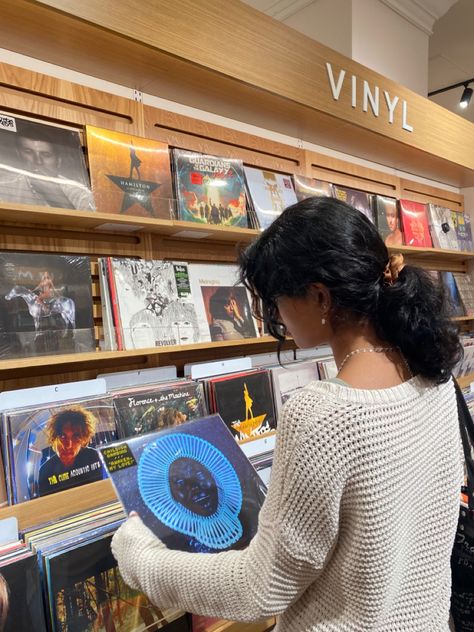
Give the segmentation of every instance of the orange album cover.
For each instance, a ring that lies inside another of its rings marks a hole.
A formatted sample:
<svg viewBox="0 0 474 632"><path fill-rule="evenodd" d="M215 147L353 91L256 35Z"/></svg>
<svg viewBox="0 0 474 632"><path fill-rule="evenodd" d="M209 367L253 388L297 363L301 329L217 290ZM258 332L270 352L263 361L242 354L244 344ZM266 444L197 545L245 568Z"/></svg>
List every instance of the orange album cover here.
<svg viewBox="0 0 474 632"><path fill-rule="evenodd" d="M167 144L125 133L108 130L86 125L86 137L92 190L98 212L166 219L173 218L173 197L169 153Z"/></svg>

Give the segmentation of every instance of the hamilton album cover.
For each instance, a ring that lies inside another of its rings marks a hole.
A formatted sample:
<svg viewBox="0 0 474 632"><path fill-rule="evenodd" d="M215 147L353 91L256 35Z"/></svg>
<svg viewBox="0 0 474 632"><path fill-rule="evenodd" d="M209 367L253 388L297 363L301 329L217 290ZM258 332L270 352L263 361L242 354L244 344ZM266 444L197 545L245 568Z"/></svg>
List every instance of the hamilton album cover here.
<svg viewBox="0 0 474 632"><path fill-rule="evenodd" d="M362 213L375 225L374 213L371 205L371 195L365 192L350 188L338 185L333 185L334 197L345 202L358 210Z"/></svg>
<svg viewBox="0 0 474 632"><path fill-rule="evenodd" d="M95 344L93 322L90 259L85 257L29 253L27 254L0 252L0 358L10 358L49 354L73 353L95 351Z"/></svg>
<svg viewBox="0 0 474 632"><path fill-rule="evenodd" d="M294 175L293 180L294 178L295 191L298 202L308 198L316 196L317 197L332 197L333 194L332 185L328 182L313 178L299 175Z"/></svg>
<svg viewBox="0 0 474 632"><path fill-rule="evenodd" d="M214 156L178 149L173 149L173 157L174 175L179 219L206 224L247 227L247 221L246 200L242 160Z"/></svg>
<svg viewBox="0 0 474 632"><path fill-rule="evenodd" d="M277 421L272 391L271 381L269 371L265 369L245 373L228 375L209 379L208 383L212 394L209 399L213 402L214 412L219 413L234 437L238 441L251 439L268 433L276 429Z"/></svg>
<svg viewBox="0 0 474 632"><path fill-rule="evenodd" d="M167 144L155 140L147 139L129 134L90 126L86 126L87 145L92 187L97 208L100 212L167 219L172 219L174 207L169 152Z"/></svg>
<svg viewBox="0 0 474 632"><path fill-rule="evenodd" d="M82 542L79 546L45 555L46 576L53 632L84 632L88 631L105 632L117 631L124 632L154 631L171 632L189 632L186 615L179 610L163 610L154 606L144 594L131 588L123 581L110 548L111 534L104 534L104 536Z"/></svg>
<svg viewBox="0 0 474 632"><path fill-rule="evenodd" d="M257 531L258 514L266 493L266 487L234 439L218 414L153 433L139 436L100 449L103 460L126 512L136 511L148 527L171 549L193 552L214 552L247 546Z"/></svg>
<svg viewBox="0 0 474 632"><path fill-rule="evenodd" d="M253 206L261 229L263 230L269 226L282 212L287 207L296 203L297 199L291 176L281 174L266 170L246 166L244 169L245 175Z"/></svg>
<svg viewBox="0 0 474 632"><path fill-rule="evenodd" d="M0 631L7 632L33 631L42 632L46 630L39 570L36 556L29 554L28 556L8 561L2 561L0 565Z"/></svg>
<svg viewBox="0 0 474 632"><path fill-rule="evenodd" d="M130 349L175 345L187 345L200 341L196 310L190 285L187 262L168 262L157 260L109 259L112 280L109 275L110 290L116 295L111 297L117 311L114 318L119 335L119 348Z"/></svg>
<svg viewBox="0 0 474 632"><path fill-rule="evenodd" d="M78 131L40 122L12 116L6 113L0 113L0 200L6 202L81 210L96 210L90 187L80 135Z"/></svg>
<svg viewBox="0 0 474 632"><path fill-rule="evenodd" d="M118 436L120 438L125 438L163 429L169 427L179 425L187 421L205 416L206 412L201 385L193 381L184 380L173 384L167 384L157 385L123 394L114 394L114 404Z"/></svg>
<svg viewBox="0 0 474 632"><path fill-rule="evenodd" d="M98 446L115 441L117 437L115 425L113 404L111 397L101 397L17 410L6 412L7 424L8 447L11 457L11 471L13 494L13 502L19 503L60 491L105 478L106 474L97 451Z"/></svg>

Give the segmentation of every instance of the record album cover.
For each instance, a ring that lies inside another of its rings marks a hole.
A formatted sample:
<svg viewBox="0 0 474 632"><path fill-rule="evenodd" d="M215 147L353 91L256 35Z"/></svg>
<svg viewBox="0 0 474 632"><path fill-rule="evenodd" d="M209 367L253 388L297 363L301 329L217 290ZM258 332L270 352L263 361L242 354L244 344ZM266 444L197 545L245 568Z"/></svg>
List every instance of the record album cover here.
<svg viewBox="0 0 474 632"><path fill-rule="evenodd" d="M290 176L281 174L266 170L245 166L244 171L253 206L261 229L266 229L282 212L287 207L297 203L297 199L292 180Z"/></svg>
<svg viewBox="0 0 474 632"><path fill-rule="evenodd" d="M432 247L432 242L430 234L426 208L425 204L409 200L402 199L399 201L405 241L405 245L427 248Z"/></svg>
<svg viewBox="0 0 474 632"><path fill-rule="evenodd" d="M310 382L319 379L319 375L316 360L308 360L308 361L293 363L281 366L273 367L271 369L274 397L277 410L279 414L284 403L294 394Z"/></svg>
<svg viewBox="0 0 474 632"><path fill-rule="evenodd" d="M0 200L6 202L81 210L95 210L79 133L74 130L12 116L2 112L0 119Z"/></svg>
<svg viewBox="0 0 474 632"><path fill-rule="evenodd" d="M100 397L11 411L6 413L9 432L9 446L13 484L14 502L18 503L105 478L105 473L97 452L97 447L117 439L112 401L110 397Z"/></svg>
<svg viewBox="0 0 474 632"><path fill-rule="evenodd" d="M128 134L86 125L87 146L91 176L92 189L99 212L169 219L173 216L173 197L168 144Z"/></svg>
<svg viewBox="0 0 474 632"><path fill-rule="evenodd" d="M473 239L471 238L468 232L468 226L465 219L465 213L461 211L456 211L452 210L451 213L453 222L455 229L459 250L464 251L470 250L470 246L469 242Z"/></svg>
<svg viewBox="0 0 474 632"><path fill-rule="evenodd" d="M386 196L374 195L374 208L376 216L376 223L378 231L387 246L396 246L403 245L403 238L400 221L399 212L396 199Z"/></svg>
<svg viewBox="0 0 474 632"><path fill-rule="evenodd" d="M434 204L429 203L427 207L429 225L433 246L437 248L455 250L459 250L459 247L457 238L455 225L453 219L453 213L450 209Z"/></svg>
<svg viewBox="0 0 474 632"><path fill-rule="evenodd" d="M83 257L30 253L24 254L18 253L0 252L0 358L95 351L93 323L90 261L88 257Z"/></svg>
<svg viewBox="0 0 474 632"><path fill-rule="evenodd" d="M20 632L25 631L46 632L46 626L42 598L42 592L37 558L31 554L18 560L13 559L0 564L0 631L5 632Z"/></svg>
<svg viewBox="0 0 474 632"><path fill-rule="evenodd" d="M445 290L451 310L451 315L457 317L464 316L466 315L460 295L452 272L444 271L440 272L441 281Z"/></svg>
<svg viewBox="0 0 474 632"><path fill-rule="evenodd" d="M213 156L174 148L173 155L174 175L179 219L206 224L247 227L247 221L246 200L242 160Z"/></svg>
<svg viewBox="0 0 474 632"><path fill-rule="evenodd" d="M217 414L158 432L139 436L101 449L102 456L118 495L127 514L135 510L145 523L169 548L192 552L214 552L247 546L257 531L258 514L266 492L265 486Z"/></svg>
<svg viewBox="0 0 474 632"><path fill-rule="evenodd" d="M233 374L218 378L210 379L209 383L213 390L214 412L219 413L236 440L244 440L260 436L275 430L277 421L272 392L270 376L268 370L261 370L238 374Z"/></svg>
<svg viewBox="0 0 474 632"><path fill-rule="evenodd" d="M333 193L332 186L329 182L322 181L317 179L299 175L294 175L293 180L294 178L295 191L298 201L301 201L310 197L332 197Z"/></svg>
<svg viewBox="0 0 474 632"><path fill-rule="evenodd" d="M258 328L256 322L252 315L251 306L251 300L247 290L238 280L238 269L236 265L202 264L189 264L189 278L193 299L195 303L198 322L200 341L217 341L234 340L258 337Z"/></svg>
<svg viewBox="0 0 474 632"><path fill-rule="evenodd" d="M365 192L350 188L338 185L333 185L334 197L345 202L362 213L375 225L374 211L373 213L371 202L371 195Z"/></svg>
<svg viewBox="0 0 474 632"><path fill-rule="evenodd" d="M180 383L158 385L126 394L118 394L114 396L114 406L116 414L117 429L119 438L125 438L163 429L172 426L179 425L187 421L205 416L206 413L201 384L187 380Z"/></svg>
<svg viewBox="0 0 474 632"><path fill-rule="evenodd" d="M122 348L131 349L185 344L191 344L199 341L199 332L196 309L191 289L187 263L152 260L118 259L109 259L114 282L115 299L111 298L117 309L114 319L121 332Z"/></svg>
<svg viewBox="0 0 474 632"><path fill-rule="evenodd" d="M144 594L129 587L122 578L110 548L112 535L104 535L103 537L45 556L48 590L53 631L58 632L112 632L142 632L146 630L158 632L185 632L189 630L184 613L174 610L163 610L154 606Z"/></svg>

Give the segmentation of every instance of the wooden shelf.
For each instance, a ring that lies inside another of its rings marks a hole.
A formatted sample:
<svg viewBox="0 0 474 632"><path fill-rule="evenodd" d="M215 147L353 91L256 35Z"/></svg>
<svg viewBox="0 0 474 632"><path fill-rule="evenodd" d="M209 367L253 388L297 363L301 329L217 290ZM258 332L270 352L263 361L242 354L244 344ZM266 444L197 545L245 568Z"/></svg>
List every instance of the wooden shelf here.
<svg viewBox="0 0 474 632"><path fill-rule="evenodd" d="M463 322L470 321L474 320L474 316L458 316L456 317L452 317L451 321L452 320L458 322Z"/></svg>
<svg viewBox="0 0 474 632"><path fill-rule="evenodd" d="M422 248L410 246L391 246L387 248L391 254L400 253L408 257L425 258L431 258L442 259L448 261L459 261L474 260L474 251L463 251L432 248Z"/></svg>
<svg viewBox="0 0 474 632"><path fill-rule="evenodd" d="M217 358L276 351L277 345L276 340L269 336L264 337L215 342L197 343L189 345L179 345L120 351L102 351L70 354L37 356L4 360L0 361L0 379L9 379L17 375L21 376L36 375L45 368L49 374L70 370L81 370L90 366L101 368L108 366L117 366L151 357L156 357L158 367L161 355L168 364L172 359L174 363L183 364L190 359L197 361L209 359L209 353ZM284 348L295 348L294 342L289 339L284 343Z"/></svg>
<svg viewBox="0 0 474 632"><path fill-rule="evenodd" d="M473 381L474 383L474 374L470 374L466 376L461 376L457 378L456 378L461 388L463 388L469 386Z"/></svg>
<svg viewBox="0 0 474 632"><path fill-rule="evenodd" d="M0 221L3 225L20 226L30 225L47 226L60 230L75 230L81 232L97 232L109 234L142 232L186 239L208 240L224 242L243 242L248 243L260 234L260 231L246 228L219 226L174 220L159 219L90 211L73 211L65 209L36 206L29 206L0 202Z"/></svg>

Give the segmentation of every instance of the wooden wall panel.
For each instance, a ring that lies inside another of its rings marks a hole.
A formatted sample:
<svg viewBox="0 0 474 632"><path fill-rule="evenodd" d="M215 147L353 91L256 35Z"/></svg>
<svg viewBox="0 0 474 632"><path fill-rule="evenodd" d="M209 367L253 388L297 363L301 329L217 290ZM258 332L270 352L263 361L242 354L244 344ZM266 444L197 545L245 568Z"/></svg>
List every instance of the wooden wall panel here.
<svg viewBox="0 0 474 632"><path fill-rule="evenodd" d="M464 196L460 194L440 188L431 186L415 181L401 178L400 181L400 198L407 199L424 203L433 203L459 211L464 211Z"/></svg>

